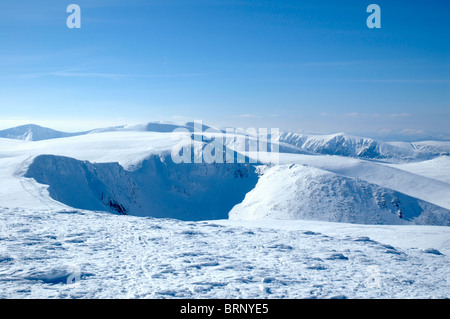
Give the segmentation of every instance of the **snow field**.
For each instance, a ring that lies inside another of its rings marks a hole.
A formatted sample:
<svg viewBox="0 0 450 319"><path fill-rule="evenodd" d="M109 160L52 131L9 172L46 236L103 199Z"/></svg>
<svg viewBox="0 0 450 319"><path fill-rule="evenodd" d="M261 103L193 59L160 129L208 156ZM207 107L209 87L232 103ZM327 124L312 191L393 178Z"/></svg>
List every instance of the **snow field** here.
<svg viewBox="0 0 450 319"><path fill-rule="evenodd" d="M37 211L1 207L0 298L446 298L449 292L448 256L435 249L401 248L361 235L361 229L356 225L347 224L345 233L338 234L328 233L325 228L338 224L320 222L325 232L312 231L300 221L290 225L290 229L284 229L271 222L271 227L261 227L235 221L188 222L166 219L143 218L85 211ZM427 227L441 233L441 242L448 234L447 227ZM389 226L395 228L400 238L410 230L404 226Z"/></svg>

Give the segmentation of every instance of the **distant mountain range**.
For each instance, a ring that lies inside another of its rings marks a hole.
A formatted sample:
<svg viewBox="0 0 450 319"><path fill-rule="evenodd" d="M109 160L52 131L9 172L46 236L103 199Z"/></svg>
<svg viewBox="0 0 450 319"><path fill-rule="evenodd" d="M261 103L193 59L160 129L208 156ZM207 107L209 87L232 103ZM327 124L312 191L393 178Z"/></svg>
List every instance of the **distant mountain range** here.
<svg viewBox="0 0 450 319"><path fill-rule="evenodd" d="M360 158L373 159L428 159L445 155L450 155L450 142L416 142L412 143L406 142L384 142L370 138L353 136L342 133L327 135L311 135L288 132L281 132L279 142L290 144L302 149L316 154L335 155Z"/></svg>
<svg viewBox="0 0 450 319"><path fill-rule="evenodd" d="M281 132L279 136L280 148L281 152L309 154L314 154L335 155L349 157L381 160L390 159L402 160L421 159L430 159L445 155L450 155L450 141L414 142L385 142L371 138L354 136L342 133L324 135L312 134L303 134L291 132ZM87 131L71 133L63 132L32 124L20 126L0 131L0 137L12 139L31 141L38 141L107 132L111 132L128 131L169 133L177 129L183 129L190 132L194 132L195 125L194 121L183 124L179 124L163 122L151 122L149 123L129 126L127 125L95 129ZM201 127L202 132L208 129L215 132L224 133L221 130L202 124Z"/></svg>

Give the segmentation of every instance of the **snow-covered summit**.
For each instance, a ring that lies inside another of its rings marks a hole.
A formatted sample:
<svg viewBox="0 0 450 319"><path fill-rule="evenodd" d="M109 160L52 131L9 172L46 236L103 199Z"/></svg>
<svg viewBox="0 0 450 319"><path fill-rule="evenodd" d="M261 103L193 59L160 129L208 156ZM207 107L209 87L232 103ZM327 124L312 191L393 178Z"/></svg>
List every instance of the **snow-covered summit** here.
<svg viewBox="0 0 450 319"><path fill-rule="evenodd" d="M29 124L0 131L0 137L12 139L24 140L29 141L36 141L67 137L80 135L88 133L87 132L71 133L63 132L44 127L37 125Z"/></svg>

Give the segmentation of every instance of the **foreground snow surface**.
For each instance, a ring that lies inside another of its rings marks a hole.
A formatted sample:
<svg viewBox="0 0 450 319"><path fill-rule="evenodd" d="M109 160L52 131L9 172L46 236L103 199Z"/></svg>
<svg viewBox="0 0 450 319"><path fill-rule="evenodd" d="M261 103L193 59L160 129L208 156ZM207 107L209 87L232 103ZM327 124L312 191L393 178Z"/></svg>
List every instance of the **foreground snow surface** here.
<svg viewBox="0 0 450 319"><path fill-rule="evenodd" d="M114 215L89 211L40 209L36 210L0 207L0 298L448 298L450 294L449 278L450 228L435 226L406 226L358 225L312 221L252 221L222 220L207 222L185 222L176 220Z"/></svg>

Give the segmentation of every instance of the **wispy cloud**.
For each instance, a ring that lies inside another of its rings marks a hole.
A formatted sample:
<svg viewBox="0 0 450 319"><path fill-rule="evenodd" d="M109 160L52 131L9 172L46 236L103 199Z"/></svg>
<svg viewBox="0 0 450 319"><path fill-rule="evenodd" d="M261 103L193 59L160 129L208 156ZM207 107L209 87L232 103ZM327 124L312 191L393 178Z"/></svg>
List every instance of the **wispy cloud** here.
<svg viewBox="0 0 450 319"><path fill-rule="evenodd" d="M101 78L115 80L127 79L138 78L171 78L194 77L198 77L211 75L216 73L215 72L195 73L184 73L162 74L132 74L118 73L96 72L85 72L69 70L61 70L59 71L28 73L19 74L18 77L27 79L28 78L36 78L48 76L61 77L68 77L91 78Z"/></svg>

